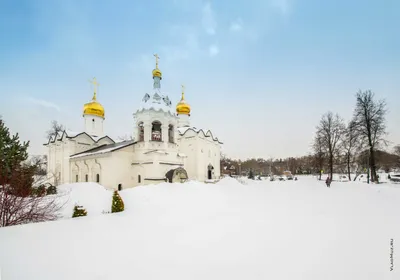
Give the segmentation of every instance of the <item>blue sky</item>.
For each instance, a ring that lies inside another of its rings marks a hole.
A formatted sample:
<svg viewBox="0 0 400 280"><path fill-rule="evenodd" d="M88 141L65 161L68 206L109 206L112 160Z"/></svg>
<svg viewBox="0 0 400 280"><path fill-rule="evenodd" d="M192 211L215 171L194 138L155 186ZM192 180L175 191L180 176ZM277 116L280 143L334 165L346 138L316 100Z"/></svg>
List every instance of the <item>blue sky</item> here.
<svg viewBox="0 0 400 280"><path fill-rule="evenodd" d="M31 152L36 154L46 152L41 145L51 120L58 120L73 131L83 130L82 105L91 99L92 89L87 80L95 76L100 84L98 99L106 109L105 131L114 137L131 133L133 124L132 113L137 109L145 92L152 87L151 71L154 67L154 52L160 55L160 68L163 72L162 88L175 103L180 99L180 84L186 85L186 98L192 107L192 124L197 127L209 128L224 141L224 153L236 158L301 156L309 152L315 128L322 114L330 110L349 120L352 115L356 91L370 89L378 96L387 100L389 112L387 116L389 140L396 144L400 142L400 2L395 0L344 0L328 1L306 0L222 1L175 0L137 1L90 1L84 0L54 1L47 0L29 1L0 0L0 113L12 131L20 133L22 139L31 141Z"/></svg>

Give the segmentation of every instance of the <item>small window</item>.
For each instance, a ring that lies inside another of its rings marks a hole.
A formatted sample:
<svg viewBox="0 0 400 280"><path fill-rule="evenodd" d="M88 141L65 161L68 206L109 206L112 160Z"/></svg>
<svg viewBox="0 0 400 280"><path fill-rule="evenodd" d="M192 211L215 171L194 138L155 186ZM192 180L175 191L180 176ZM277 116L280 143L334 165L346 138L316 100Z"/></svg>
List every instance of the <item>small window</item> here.
<svg viewBox="0 0 400 280"><path fill-rule="evenodd" d="M98 173L96 176L96 182L99 183L100 181L100 176Z"/></svg>
<svg viewBox="0 0 400 280"><path fill-rule="evenodd" d="M95 121L96 120L92 119L92 128L95 129Z"/></svg>
<svg viewBox="0 0 400 280"><path fill-rule="evenodd" d="M78 182L78 178L79 179L77 174L76 177L76 182Z"/></svg>
<svg viewBox="0 0 400 280"><path fill-rule="evenodd" d="M138 183L141 183L141 175L138 175Z"/></svg>
<svg viewBox="0 0 400 280"><path fill-rule="evenodd" d="M88 182L88 174L86 174L85 177L85 181Z"/></svg>

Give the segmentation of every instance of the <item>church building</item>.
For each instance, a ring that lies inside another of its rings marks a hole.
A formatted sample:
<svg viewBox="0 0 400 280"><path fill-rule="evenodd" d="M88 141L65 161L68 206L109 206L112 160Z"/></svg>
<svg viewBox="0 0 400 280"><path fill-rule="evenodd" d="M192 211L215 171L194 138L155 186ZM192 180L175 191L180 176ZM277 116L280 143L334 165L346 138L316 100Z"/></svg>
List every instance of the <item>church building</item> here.
<svg viewBox="0 0 400 280"><path fill-rule="evenodd" d="M205 181L220 179L220 151L222 143L209 130L205 130L191 126L190 121L191 106L185 100L184 86L182 86L181 98L174 111L169 97L162 92L161 87L162 73L158 67L158 58L156 54L156 68L152 71L153 81L153 89L145 94L142 100L141 105L133 114L134 140L116 142L104 132L105 112L104 108L97 100L97 81L93 79L94 93L92 100L84 105L83 112L84 131L78 133L65 130L46 142L48 160L47 169L49 182L55 185L77 182L96 182L110 189L120 189L162 182L177 182L189 180Z"/></svg>

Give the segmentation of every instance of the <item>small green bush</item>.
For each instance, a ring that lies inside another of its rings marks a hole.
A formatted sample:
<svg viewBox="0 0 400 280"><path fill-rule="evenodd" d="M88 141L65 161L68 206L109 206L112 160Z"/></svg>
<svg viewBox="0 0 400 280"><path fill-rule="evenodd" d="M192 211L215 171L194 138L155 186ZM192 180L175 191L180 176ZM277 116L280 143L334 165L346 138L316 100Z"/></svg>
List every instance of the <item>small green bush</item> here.
<svg viewBox="0 0 400 280"><path fill-rule="evenodd" d="M118 192L118 191L115 190L113 195L111 211L113 213L120 212L124 211L124 203Z"/></svg>
<svg viewBox="0 0 400 280"><path fill-rule="evenodd" d="M87 216L87 211L82 207L84 206L75 205L73 214L72 218L80 217L85 216Z"/></svg>
<svg viewBox="0 0 400 280"><path fill-rule="evenodd" d="M47 189L46 191L48 196L49 195L57 194L57 190L56 186L50 185Z"/></svg>

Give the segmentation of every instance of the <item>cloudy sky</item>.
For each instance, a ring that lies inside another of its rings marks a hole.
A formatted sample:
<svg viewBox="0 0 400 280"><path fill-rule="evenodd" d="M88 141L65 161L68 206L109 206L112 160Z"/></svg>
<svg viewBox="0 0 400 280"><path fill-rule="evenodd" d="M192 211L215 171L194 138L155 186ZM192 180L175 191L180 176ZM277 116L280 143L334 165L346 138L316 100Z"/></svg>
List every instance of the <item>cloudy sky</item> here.
<svg viewBox="0 0 400 280"><path fill-rule="evenodd" d="M194 0L112 1L71 0L67 1L36 0L0 0L0 114L13 132L19 132L22 139L31 141L31 153L44 153L45 132L53 119L57 120L73 131L83 130L82 106L91 99L92 89L87 80L95 76L100 84L98 99L106 109L105 132L114 137L131 133L133 124L132 114L139 105L144 93L152 87L151 71L154 67L154 52L160 55L160 68L163 72L162 88L175 103L179 100L181 83L186 85L186 98L192 107L192 125L212 130L224 143L224 152L234 158L299 156L309 153L315 127L322 114L329 110L338 113L347 120L351 118L356 92L360 89L372 89L377 97L386 99L389 111L387 115L389 138L393 143L400 143L400 2L396 0L347 0L325 1L318 0L206 1Z"/></svg>

